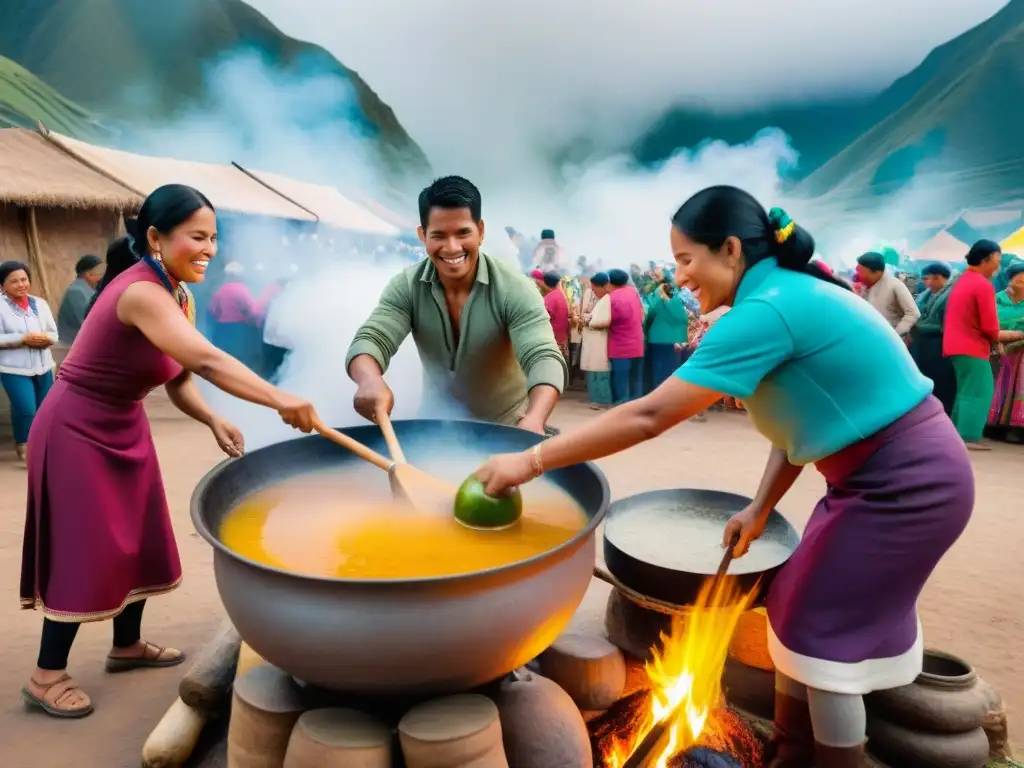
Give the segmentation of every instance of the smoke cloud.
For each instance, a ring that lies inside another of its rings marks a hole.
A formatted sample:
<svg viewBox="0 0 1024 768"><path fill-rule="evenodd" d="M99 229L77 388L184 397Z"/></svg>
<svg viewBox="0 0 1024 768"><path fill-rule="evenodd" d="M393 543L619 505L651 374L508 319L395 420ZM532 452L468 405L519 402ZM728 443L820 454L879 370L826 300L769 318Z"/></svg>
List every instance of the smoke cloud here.
<svg viewBox="0 0 1024 768"><path fill-rule="evenodd" d="M394 110L440 171L469 175L488 188L537 175L540 152L584 136L599 149L624 145L671 105L682 104L726 111L816 96L876 92L917 65L929 51L995 13L1007 0L938 3L933 0L865 0L859 3L815 3L810 0L778 0L769 6L754 0L729 0L701 4L655 0L621 0L596 6L586 0L520 0L482 4L466 0L379 0L253 0L252 4L287 33L322 45L361 74Z"/></svg>
<svg viewBox="0 0 1024 768"><path fill-rule="evenodd" d="M280 334L294 348L278 373L278 384L283 389L313 402L324 422L336 426L352 426L366 422L351 408L356 385L349 380L344 365L346 352L352 337L371 310L387 282L404 264L395 263L375 265L357 262L349 264L330 264L305 270L306 274L290 282L278 299L273 311L281 314ZM281 422L276 412L238 400L204 383L204 394L217 413L243 428L248 450L302 436ZM420 411L422 392L422 368L411 342L403 345L393 360L387 378L396 396L395 418L415 418ZM432 416L466 415L434 403Z"/></svg>
<svg viewBox="0 0 1024 768"><path fill-rule="evenodd" d="M203 104L197 104L169 124L155 125L126 137L126 150L212 163L229 163L233 161L264 171L279 173L309 182L320 183L346 189L374 190L382 180L366 144L367 129L361 118L355 91L346 78L309 67L298 73L287 73L268 65L259 52L242 48L211 65L204 74L206 98ZM146 94L137 94L140 105L145 103Z"/></svg>

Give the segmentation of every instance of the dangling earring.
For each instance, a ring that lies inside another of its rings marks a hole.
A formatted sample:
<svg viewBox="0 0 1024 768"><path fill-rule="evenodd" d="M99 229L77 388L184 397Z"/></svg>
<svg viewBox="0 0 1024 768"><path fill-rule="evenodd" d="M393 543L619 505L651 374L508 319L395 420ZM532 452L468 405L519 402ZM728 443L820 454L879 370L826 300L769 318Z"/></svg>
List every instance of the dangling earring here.
<svg viewBox="0 0 1024 768"><path fill-rule="evenodd" d="M161 254L158 250L154 255L155 260L160 263L162 264L162 256Z"/></svg>

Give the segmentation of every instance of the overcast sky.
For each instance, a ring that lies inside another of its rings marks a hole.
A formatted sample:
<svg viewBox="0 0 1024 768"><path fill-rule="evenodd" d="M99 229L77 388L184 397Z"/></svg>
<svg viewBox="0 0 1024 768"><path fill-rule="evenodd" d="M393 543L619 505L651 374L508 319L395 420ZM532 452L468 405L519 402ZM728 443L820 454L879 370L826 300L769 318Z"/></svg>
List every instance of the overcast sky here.
<svg viewBox="0 0 1024 768"><path fill-rule="evenodd" d="M582 129L599 136L627 136L674 102L700 100L720 108L850 89L879 89L914 67L932 49L995 13L1007 0L731 0L703 3L695 0L371 0L249 0L287 34L321 44L361 75L387 102L440 170L458 166L468 172L515 164L540 141L557 140ZM493 157L495 145L507 148L505 161Z"/></svg>

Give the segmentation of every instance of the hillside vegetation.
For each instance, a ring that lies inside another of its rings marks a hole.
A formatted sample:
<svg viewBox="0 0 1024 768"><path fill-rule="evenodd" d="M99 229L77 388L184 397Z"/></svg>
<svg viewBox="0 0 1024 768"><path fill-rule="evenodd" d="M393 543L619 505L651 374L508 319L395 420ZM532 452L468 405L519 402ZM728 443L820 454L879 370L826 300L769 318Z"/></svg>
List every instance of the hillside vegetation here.
<svg viewBox="0 0 1024 768"><path fill-rule="evenodd" d="M0 56L0 128L20 127L33 128L39 120L59 132L86 138L99 138L107 134L92 113L63 96L24 68L7 58Z"/></svg>
<svg viewBox="0 0 1024 768"><path fill-rule="evenodd" d="M111 125L133 126L159 122L211 105L206 79L210 67L239 51L255 51L270 70L284 77L305 78L342 77L352 86L362 133L383 169L396 179L408 172L416 176L430 171L427 159L391 110L357 73L347 68L321 47L288 37L242 0L175 0L161 4L150 0L0 0L0 53L65 97ZM336 108L338 119L351 120L352 103L322 105L324 115ZM11 112L30 119L18 106ZM306 115L289 116L299 125Z"/></svg>

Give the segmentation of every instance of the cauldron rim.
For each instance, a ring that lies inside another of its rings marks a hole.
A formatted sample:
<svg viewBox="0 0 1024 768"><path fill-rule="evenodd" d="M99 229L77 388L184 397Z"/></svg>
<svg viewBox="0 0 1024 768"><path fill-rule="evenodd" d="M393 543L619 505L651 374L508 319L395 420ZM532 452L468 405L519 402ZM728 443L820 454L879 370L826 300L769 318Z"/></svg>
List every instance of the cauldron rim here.
<svg viewBox="0 0 1024 768"><path fill-rule="evenodd" d="M210 529L202 515L203 497L210 486L226 468L262 451L269 450L284 443L323 439L319 435L311 434L263 446L238 458L228 458L221 461L205 473L195 486L190 498L190 516L197 532L214 550L248 566L269 573L324 585L339 585L372 588L404 588L410 586L449 585L475 581L484 578L528 569L555 557L561 552L571 550L593 535L606 516L610 505L610 489L606 476L594 462L585 462L573 466L588 469L599 485L600 501L597 510L584 526L573 537L559 545L526 559L483 570L451 575L394 579L376 578L358 579L315 575L296 572L266 564L244 556L224 544ZM541 442L546 437L517 427L469 419L410 419L393 421L396 428L409 423L465 424L482 425L500 432L512 432L532 438L531 445ZM371 433L379 429L374 425L361 425L353 427L336 427L350 436L353 431ZM568 467L550 472L553 477L573 467Z"/></svg>

